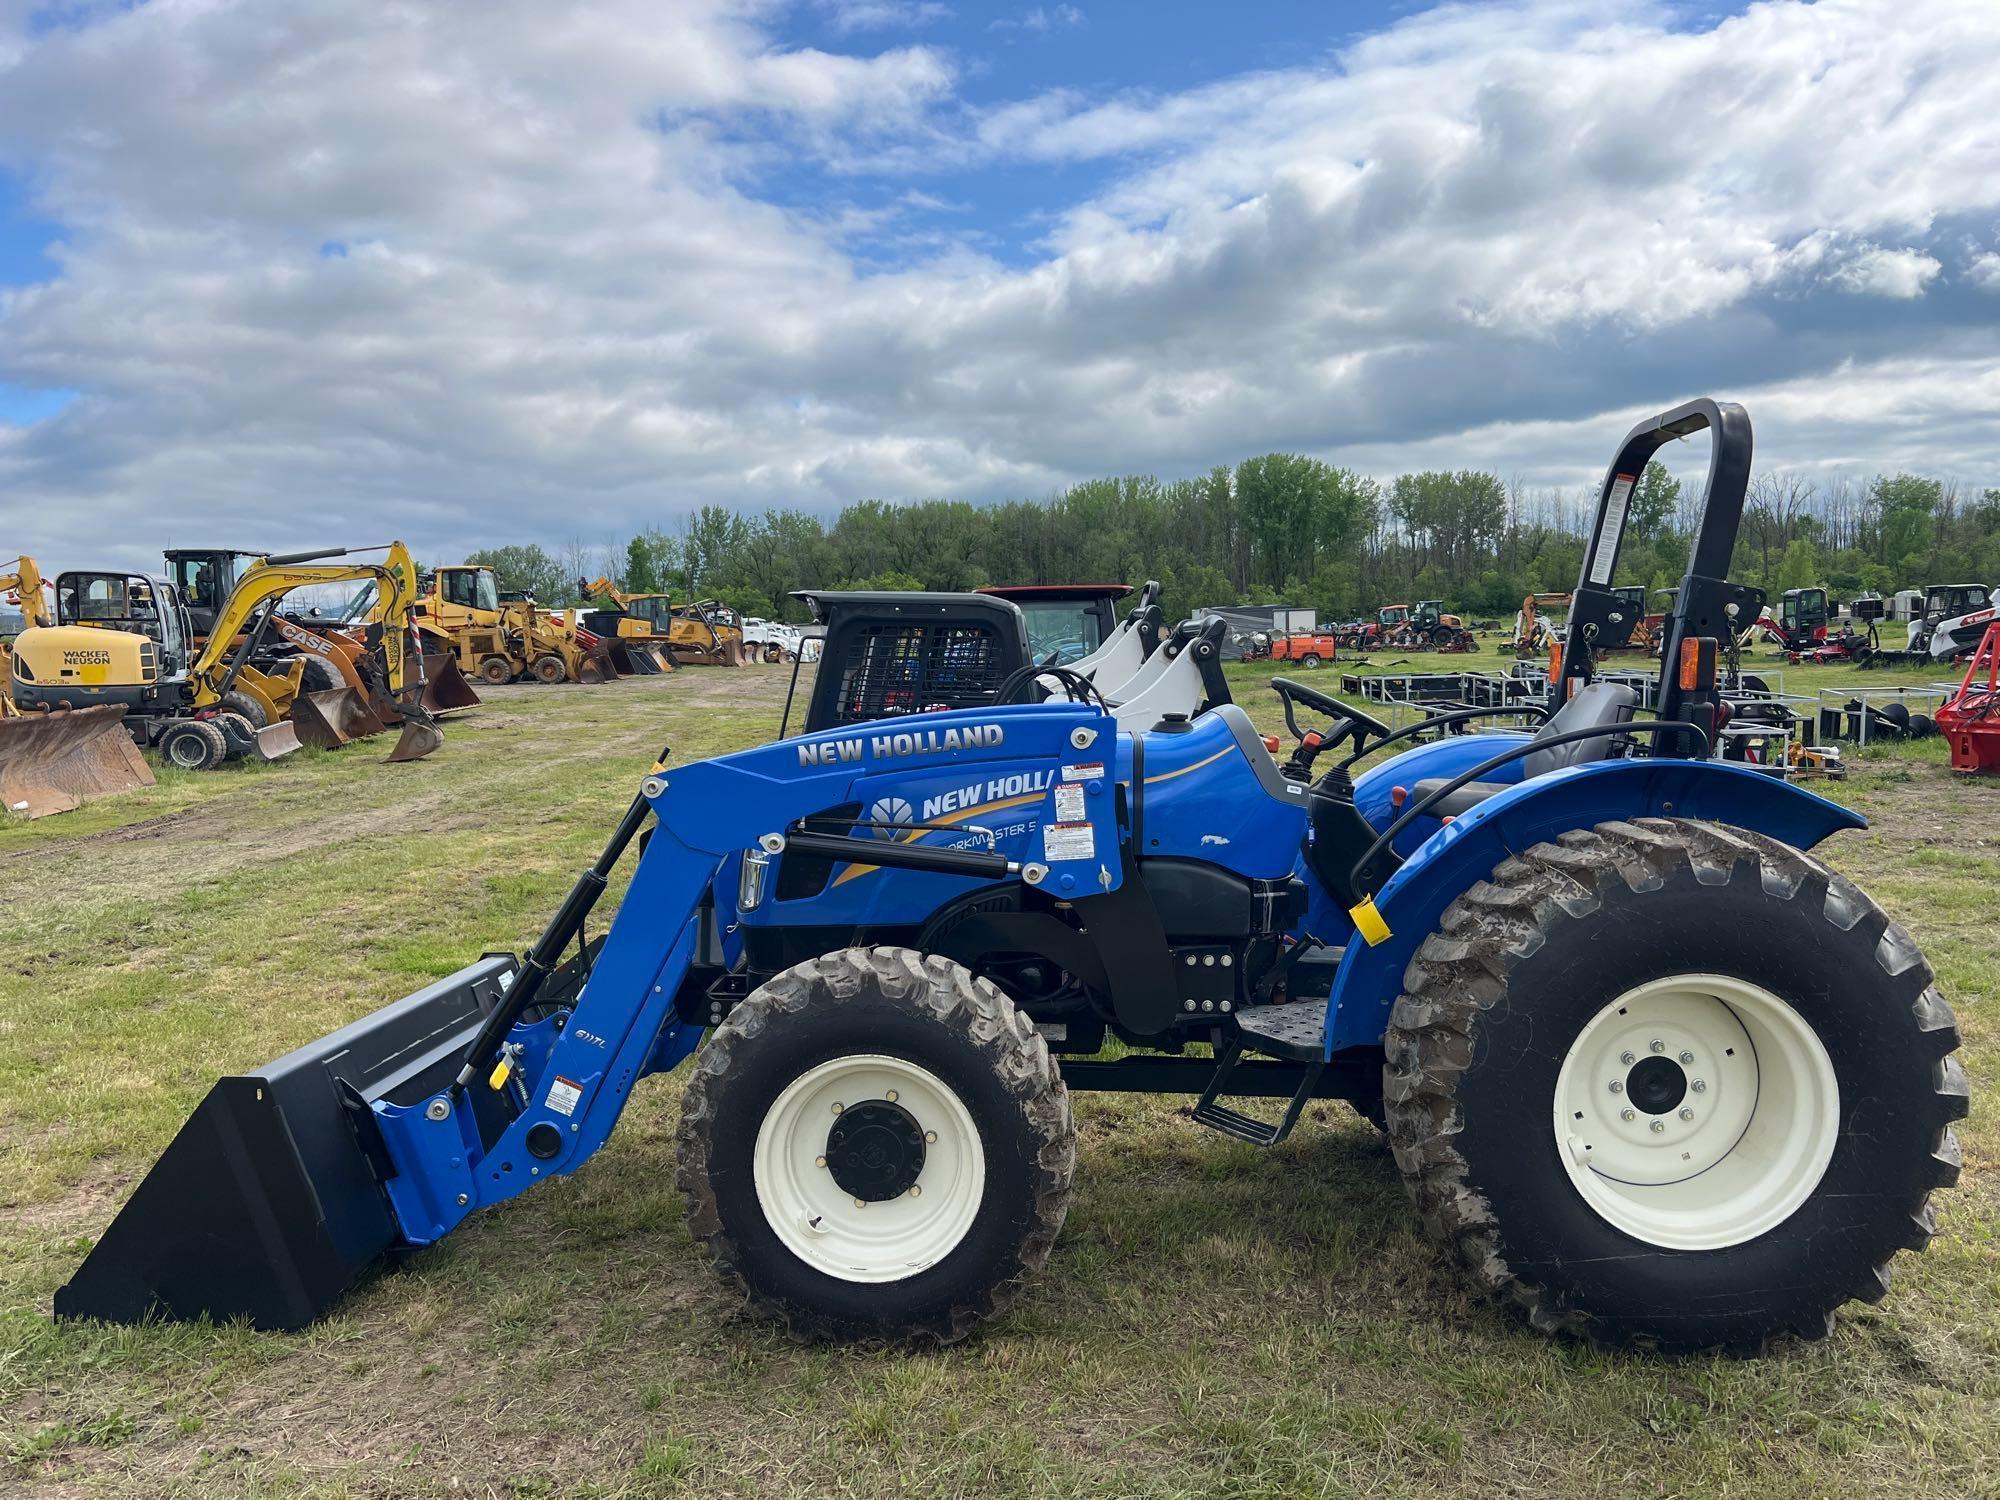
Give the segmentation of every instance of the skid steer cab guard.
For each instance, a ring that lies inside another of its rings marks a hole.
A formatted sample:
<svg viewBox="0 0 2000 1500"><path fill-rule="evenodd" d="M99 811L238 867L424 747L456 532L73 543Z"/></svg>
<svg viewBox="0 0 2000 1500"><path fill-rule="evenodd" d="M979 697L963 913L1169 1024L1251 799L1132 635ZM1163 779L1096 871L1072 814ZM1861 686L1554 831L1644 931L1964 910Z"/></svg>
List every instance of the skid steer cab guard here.
<svg viewBox="0 0 2000 1500"><path fill-rule="evenodd" d="M217 1086L56 1299L61 1316L245 1318L264 1327L299 1327L389 1253L441 1240L473 1213L577 1168L606 1141L639 1080L694 1058L681 1106L679 1177L691 1232L757 1309L810 1336L937 1342L963 1337L1045 1264L1065 1213L1077 1156L1071 1089L1196 1095L1190 1121L1260 1147L1284 1142L1313 1099L1346 1099L1384 1131L1426 1225L1481 1286L1525 1309L1534 1325L1628 1348L1756 1350L1781 1333L1820 1337L1849 1297L1882 1295L1889 1258L1929 1236L1928 1193L1954 1180L1966 1089L1952 1016L1914 942L1864 895L1805 851L1859 817L1752 768L1715 761L1718 642L1755 600L1724 577L1750 466L1742 409L1699 401L1634 428L1606 477L1551 701L1529 732L1478 733L1521 707L1456 709L1397 731L1308 684L1273 678L1295 746L1280 762L1240 705L1220 700L1146 721L1117 700L1006 702L846 724L685 767L656 762L605 846L524 956L490 956L274 1064ZM1659 445L1706 428L1715 436L1704 508L1672 614L1652 719L1623 685L1593 679L1591 647L1616 623L1615 555L1632 486ZM601 937L584 928L615 867L649 823L627 894ZM1224 1101L1285 1100L1275 1123Z"/></svg>

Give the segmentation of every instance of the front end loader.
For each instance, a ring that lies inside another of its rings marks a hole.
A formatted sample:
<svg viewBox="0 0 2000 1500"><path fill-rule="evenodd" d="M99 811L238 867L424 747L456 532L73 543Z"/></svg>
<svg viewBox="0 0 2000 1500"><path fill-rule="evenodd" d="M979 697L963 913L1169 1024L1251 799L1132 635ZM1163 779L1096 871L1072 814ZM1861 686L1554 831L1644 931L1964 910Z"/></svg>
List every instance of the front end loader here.
<svg viewBox="0 0 2000 1500"><path fill-rule="evenodd" d="M1605 477L1571 612L1571 640L1595 640L1621 605L1610 587L1633 484L1661 444L1709 430L1714 444L1701 521L1672 611L1653 718L1624 684L1594 678L1590 650L1565 653L1545 720L1531 731L1479 729L1506 709L1463 708L1397 730L1301 682L1273 680L1295 743L1280 757L1227 700L1126 716L1056 667L1013 674L1021 699L1051 677L1073 695L853 722L690 765L654 764L601 852L524 955L491 954L318 1042L217 1085L55 1299L61 1317L245 1319L271 1329L303 1327L394 1253L469 1232L480 1211L586 1166L649 1075L686 1067L677 1172L691 1233L752 1308L806 1336L933 1343L961 1338L1033 1283L1062 1227L1078 1157L1071 1090L1185 1093L1190 1122L1260 1148L1283 1143L1314 1099L1343 1098L1384 1131L1408 1192L1444 1257L1538 1328L1632 1349L1755 1351L1777 1336L1823 1337L1842 1303L1884 1295L1891 1259L1933 1235L1930 1192L1955 1181L1967 1092L1953 1016L1916 944L1870 898L1807 851L1863 818L1785 782L1716 759L1718 646L1752 599L1725 579L1750 468L1751 430L1741 407L1698 400L1635 427ZM630 884L606 932L585 933L618 863L637 846Z"/></svg>

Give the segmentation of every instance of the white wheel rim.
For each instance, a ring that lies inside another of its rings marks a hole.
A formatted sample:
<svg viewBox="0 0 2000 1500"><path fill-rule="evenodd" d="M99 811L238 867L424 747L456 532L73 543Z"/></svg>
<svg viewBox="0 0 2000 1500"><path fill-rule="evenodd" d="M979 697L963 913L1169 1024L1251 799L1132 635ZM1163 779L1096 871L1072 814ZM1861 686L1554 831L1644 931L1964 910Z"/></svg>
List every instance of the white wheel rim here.
<svg viewBox="0 0 2000 1500"><path fill-rule="evenodd" d="M1615 1228L1662 1249L1708 1250L1744 1243L1786 1221L1819 1186L1839 1134L1839 1087L1829 1057L1815 1032L1790 1004L1757 985L1715 974L1688 974L1659 979L1629 991L1602 1009L1577 1036L1558 1075L1553 1122L1557 1147L1572 1182L1588 1205Z"/></svg>
<svg viewBox="0 0 2000 1500"><path fill-rule="evenodd" d="M985 1155L976 1125L957 1094L927 1069L903 1059L873 1054L842 1057L818 1065L793 1081L776 1099L760 1124L753 1154L753 1180L759 1204L771 1229L791 1252L820 1272L849 1282L878 1283L905 1279L944 1259L961 1243L976 1217L983 1198ZM826 1164L829 1133L845 1109L872 1101L889 1101L908 1113L924 1133L924 1159L912 1189L888 1200L863 1202L841 1187Z"/></svg>

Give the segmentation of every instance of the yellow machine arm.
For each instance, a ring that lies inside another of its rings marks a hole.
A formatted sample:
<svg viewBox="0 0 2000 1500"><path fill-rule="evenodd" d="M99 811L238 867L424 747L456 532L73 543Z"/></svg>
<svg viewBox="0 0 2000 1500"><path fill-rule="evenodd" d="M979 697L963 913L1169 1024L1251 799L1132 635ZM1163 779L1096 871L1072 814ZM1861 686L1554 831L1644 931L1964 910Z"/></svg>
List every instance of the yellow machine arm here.
<svg viewBox="0 0 2000 1500"><path fill-rule="evenodd" d="M25 556L16 559L9 565L13 571L0 573L0 592L17 591L20 598L26 625L30 628L50 626L55 622L44 597L42 576L34 559Z"/></svg>
<svg viewBox="0 0 2000 1500"><path fill-rule="evenodd" d="M629 605L633 599L639 596L621 591L609 576L600 576L594 580L580 584L580 589L586 599L606 599L621 607Z"/></svg>
<svg viewBox="0 0 2000 1500"><path fill-rule="evenodd" d="M266 602L310 585L373 581L377 594L367 622L382 624L381 646L390 692L399 692L412 681L407 633L417 593L417 568L401 540L388 544L383 562L322 563L320 559L348 556L351 551L376 549L342 549L260 558L244 572L219 611L206 645L189 674L212 689L223 680L236 635L246 631L253 616Z"/></svg>

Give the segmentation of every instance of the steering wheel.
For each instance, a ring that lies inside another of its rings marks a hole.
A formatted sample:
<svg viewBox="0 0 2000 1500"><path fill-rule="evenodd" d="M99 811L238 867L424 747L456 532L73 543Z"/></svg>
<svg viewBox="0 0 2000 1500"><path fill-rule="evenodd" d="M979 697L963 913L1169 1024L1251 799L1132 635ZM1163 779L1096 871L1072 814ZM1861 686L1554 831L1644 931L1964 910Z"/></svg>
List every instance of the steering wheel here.
<svg viewBox="0 0 2000 1500"><path fill-rule="evenodd" d="M1282 769L1288 777L1309 781L1314 758L1353 737L1356 755L1364 752L1369 738L1386 739L1394 732L1387 725L1366 713L1292 679L1276 677L1270 683L1281 699L1287 728L1299 744ZM1295 702L1338 721L1339 727L1329 736L1314 730L1300 731L1294 711Z"/></svg>

